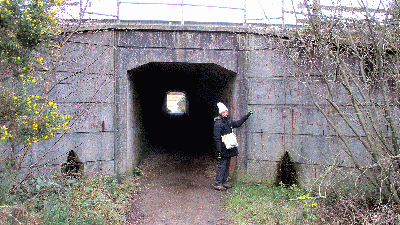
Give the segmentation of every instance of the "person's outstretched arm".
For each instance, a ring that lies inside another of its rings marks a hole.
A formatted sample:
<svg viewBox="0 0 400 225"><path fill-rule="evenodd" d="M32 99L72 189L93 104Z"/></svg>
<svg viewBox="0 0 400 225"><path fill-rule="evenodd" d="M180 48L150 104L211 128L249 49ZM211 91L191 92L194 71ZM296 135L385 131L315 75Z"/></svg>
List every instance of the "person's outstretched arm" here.
<svg viewBox="0 0 400 225"><path fill-rule="evenodd" d="M234 121L232 122L232 126L233 128L237 128L241 126L241 125L254 113L250 110L247 115L243 116L240 120Z"/></svg>

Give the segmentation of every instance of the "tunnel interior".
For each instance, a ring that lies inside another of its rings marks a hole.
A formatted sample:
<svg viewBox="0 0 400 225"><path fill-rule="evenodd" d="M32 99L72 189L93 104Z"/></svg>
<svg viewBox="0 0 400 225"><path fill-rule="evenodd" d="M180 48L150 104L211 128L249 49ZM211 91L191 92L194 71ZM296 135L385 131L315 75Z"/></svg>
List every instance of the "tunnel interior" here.
<svg viewBox="0 0 400 225"><path fill-rule="evenodd" d="M192 155L203 155L207 154L214 155L215 151L213 136L213 123L214 119L218 114L218 109L216 103L222 101L229 109L232 99L232 89L237 74L218 65L210 63L167 63L153 62L141 66L131 70L128 73L130 81L133 87L133 92L136 110L136 115L137 126L140 126L140 138L147 150L170 152L181 152ZM166 94L171 91L184 93L186 98L186 113L177 115L168 113L166 106Z"/></svg>

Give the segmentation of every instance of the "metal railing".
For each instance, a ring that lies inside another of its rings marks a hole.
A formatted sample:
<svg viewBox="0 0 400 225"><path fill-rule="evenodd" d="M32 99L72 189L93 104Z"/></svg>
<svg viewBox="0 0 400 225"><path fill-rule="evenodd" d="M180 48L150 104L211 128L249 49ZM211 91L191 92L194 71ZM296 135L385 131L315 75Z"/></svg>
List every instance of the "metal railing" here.
<svg viewBox="0 0 400 225"><path fill-rule="evenodd" d="M195 21L197 20L187 19L186 11L193 12L193 10L202 10L206 12L204 16L207 16L207 11L217 12L219 13L224 12L226 16L230 13L234 15L233 22L246 24L247 23L267 23L268 20L282 20L284 13L281 16L273 18L266 18L263 12L258 18L250 17L248 15L248 2L251 2L261 8L263 8L259 0L242 0L241 4L232 5L232 4L225 3L225 5L218 5L186 3L187 2L192 2L194 1L180 0L173 0L161 2L163 0L147 2L139 1L104 0L100 1L108 4L109 8L105 11L98 7L93 7L97 4L103 4L99 1L87 0L75 0L70 2L63 8L64 13L62 17L68 19L76 19L80 18L87 19L106 19L129 20L127 15L121 13L122 9L126 8L130 6L139 7L147 6L154 7L162 7L166 9L164 13L165 19L157 19L155 20L178 21L183 24L187 21ZM180 10L180 15L179 20L177 19L178 15L176 13L179 6ZM218 20L209 22L231 22L229 21L219 21ZM171 11L175 14L171 16L167 11ZM201 21L201 17L197 21ZM109 4L113 2L114 4ZM110 7L114 5L113 8Z"/></svg>
<svg viewBox="0 0 400 225"><path fill-rule="evenodd" d="M243 8L237 7L218 6L212 5L192 4L190 4L184 3L184 0L181 1L181 3L149 3L137 2L133 2L121 1L117 0L117 8L118 6L117 15L117 20L120 20L120 15L119 10L121 6L121 5L125 4L136 5L154 5L175 6L179 6L181 9L181 24L183 25L185 21L184 16L184 11L185 7L195 7L223 9L234 10L240 10L244 12L247 10L244 6ZM246 23L246 19L244 16L244 23Z"/></svg>
<svg viewBox="0 0 400 225"><path fill-rule="evenodd" d="M307 14L306 8L303 3L295 5L293 0L290 4L286 5L284 0L279 1L271 0L275 4L269 4L264 6L273 7L274 12L269 11L267 12L265 8L261 2L265 4L266 0L243 0L238 3L233 4L227 1L223 4L195 4L193 0L143 0L139 1L119 0L72 0L65 6L63 18L72 19L114 19L118 21L123 20L152 20L171 21L180 22L182 26L187 22L191 21L200 22L210 15L221 14L221 18L206 22L227 22L249 24L255 23L272 24L302 24ZM339 11L344 12L353 10L353 12L366 11L356 7L328 6L318 5L318 10L324 13L328 16L334 12L340 15ZM144 18L132 17L135 13L140 13L147 10L154 12L152 16L157 19L152 19L149 12ZM192 16L196 10L205 12L202 15L196 18ZM378 13L385 13L385 9L367 9L370 11L374 11ZM225 21L221 21L222 15L232 19ZM254 8L258 8L258 14L254 12ZM162 9L158 14L156 8ZM204 0L200 0L196 2L204 2ZM129 16L129 10L131 10L131 16ZM139 9L147 9L141 11Z"/></svg>

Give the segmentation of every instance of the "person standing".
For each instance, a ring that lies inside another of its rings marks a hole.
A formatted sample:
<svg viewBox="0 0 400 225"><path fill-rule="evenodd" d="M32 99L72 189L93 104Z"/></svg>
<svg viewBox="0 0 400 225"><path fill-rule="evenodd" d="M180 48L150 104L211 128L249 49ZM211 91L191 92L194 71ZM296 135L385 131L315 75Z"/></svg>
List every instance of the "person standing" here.
<svg viewBox="0 0 400 225"><path fill-rule="evenodd" d="M218 165L215 184L214 185L214 189L220 191L224 191L228 188L231 188L231 185L227 183L231 158L237 156L238 152L237 147L227 148L225 143L222 141L222 137L233 132L233 128L238 128L252 115L252 111L249 111L249 113L237 121L233 121L229 114L228 109L223 103L219 102L217 106L219 110L219 116L214 119L214 131L213 133L214 139L218 153Z"/></svg>

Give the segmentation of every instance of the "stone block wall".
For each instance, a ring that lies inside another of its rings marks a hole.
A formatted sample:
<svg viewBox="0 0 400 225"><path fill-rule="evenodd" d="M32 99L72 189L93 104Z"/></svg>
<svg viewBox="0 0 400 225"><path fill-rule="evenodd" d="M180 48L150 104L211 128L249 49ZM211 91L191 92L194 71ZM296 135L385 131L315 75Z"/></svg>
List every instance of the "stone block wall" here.
<svg viewBox="0 0 400 225"><path fill-rule="evenodd" d="M247 127L247 180L252 181L266 181L271 184L277 183L278 166L284 153L288 152L297 172L297 182L304 187L311 187L330 166L335 165L348 169L354 168L354 164L348 155L343 151L344 147L334 130L314 104L306 86L295 77L298 73L305 73L311 75L313 91L319 94L315 100L323 109L331 107L322 96L326 95L327 90L323 88L325 86L317 71L300 63L301 67L297 66L273 45L273 38L268 36L256 34L249 38L252 42L249 60L250 67L247 75L249 92L248 103L248 108L255 112ZM328 116L339 128L344 136L348 139L357 161L363 166L372 165L372 159L355 135L339 117L335 110L328 112ZM343 87L333 86L332 93L342 106L346 106L350 101ZM356 115L349 105L347 115ZM355 129L361 132L361 127L354 122ZM356 66L352 69L357 70Z"/></svg>
<svg viewBox="0 0 400 225"><path fill-rule="evenodd" d="M73 150L84 165L84 171L88 176L101 173L108 174L115 174L114 148L115 130L114 77L113 46L112 32L100 31L94 32L77 33L61 48L61 56L55 66L49 88L48 99L58 104L60 113L72 115L72 119L69 125L71 129L66 133L58 133L50 140L33 144L27 155L21 170L21 177L31 166L33 175L40 175L56 173L60 173L62 164L67 162L68 153ZM47 67L51 67L50 59L45 62Z"/></svg>

